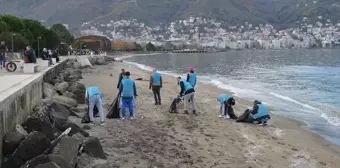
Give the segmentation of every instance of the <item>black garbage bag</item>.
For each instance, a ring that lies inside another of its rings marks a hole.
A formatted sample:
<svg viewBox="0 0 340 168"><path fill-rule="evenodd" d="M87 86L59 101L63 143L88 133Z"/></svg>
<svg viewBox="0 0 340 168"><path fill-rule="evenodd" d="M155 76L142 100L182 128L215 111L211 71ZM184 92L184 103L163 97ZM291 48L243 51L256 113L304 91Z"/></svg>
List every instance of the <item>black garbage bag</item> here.
<svg viewBox="0 0 340 168"><path fill-rule="evenodd" d="M112 119L113 118L120 118L120 95L118 94L114 100L110 107L107 116L106 114L106 118Z"/></svg>
<svg viewBox="0 0 340 168"><path fill-rule="evenodd" d="M87 112L87 114L86 112L82 118L81 123L89 123L90 122L89 113L89 104L87 109L86 107L85 109ZM96 106L95 104L94 108L93 113L94 118L98 113L99 112L97 107Z"/></svg>
<svg viewBox="0 0 340 168"><path fill-rule="evenodd" d="M181 97L178 97L174 99L171 104L169 110L170 113L177 113L177 104L181 102L182 101Z"/></svg>

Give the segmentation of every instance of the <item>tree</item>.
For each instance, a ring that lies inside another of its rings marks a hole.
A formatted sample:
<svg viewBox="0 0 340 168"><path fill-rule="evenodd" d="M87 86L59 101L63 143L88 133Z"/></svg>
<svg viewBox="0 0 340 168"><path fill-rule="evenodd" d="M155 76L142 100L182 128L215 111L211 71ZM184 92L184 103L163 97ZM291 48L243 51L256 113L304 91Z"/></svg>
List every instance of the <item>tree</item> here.
<svg viewBox="0 0 340 168"><path fill-rule="evenodd" d="M15 32L19 32L26 27L25 26L25 25L22 20L14 16L10 15L6 15L8 14L4 15L0 15L0 20L6 22L6 23L8 27L8 31Z"/></svg>
<svg viewBox="0 0 340 168"><path fill-rule="evenodd" d="M136 51L142 51L142 46L139 44L135 42L134 42L136 46Z"/></svg>
<svg viewBox="0 0 340 168"><path fill-rule="evenodd" d="M59 37L61 41L66 43L71 45L74 40L74 38L72 34L71 35L69 31L68 31L64 25L60 24L54 24L53 26L52 24L51 30L55 32Z"/></svg>
<svg viewBox="0 0 340 168"><path fill-rule="evenodd" d="M44 41L45 45L45 48L49 48L53 49L54 48L58 48L60 43L61 42L59 37L58 36L55 32L51 30L47 30L46 35L45 33L44 39L41 40Z"/></svg>
<svg viewBox="0 0 340 168"><path fill-rule="evenodd" d="M9 30L9 27L8 27L6 22L0 20L0 33L3 32L5 32Z"/></svg>
<svg viewBox="0 0 340 168"><path fill-rule="evenodd" d="M82 49L83 43L85 43L81 40L77 40L72 44L72 48L75 49Z"/></svg>
<svg viewBox="0 0 340 168"><path fill-rule="evenodd" d="M21 33L28 41L31 45L34 41L35 40L34 37L33 33L28 29L24 29L26 30L22 30Z"/></svg>
<svg viewBox="0 0 340 168"><path fill-rule="evenodd" d="M27 45L28 47L29 43L27 39L25 37L18 33L17 32L15 36L13 36L13 38L14 50L17 51L21 49L24 49ZM12 36L13 32L2 32L0 35L0 41L5 41L8 46L11 46L12 40Z"/></svg>
<svg viewBox="0 0 340 168"><path fill-rule="evenodd" d="M148 43L147 43L145 47L147 51L155 51L156 49L156 47L150 42Z"/></svg>

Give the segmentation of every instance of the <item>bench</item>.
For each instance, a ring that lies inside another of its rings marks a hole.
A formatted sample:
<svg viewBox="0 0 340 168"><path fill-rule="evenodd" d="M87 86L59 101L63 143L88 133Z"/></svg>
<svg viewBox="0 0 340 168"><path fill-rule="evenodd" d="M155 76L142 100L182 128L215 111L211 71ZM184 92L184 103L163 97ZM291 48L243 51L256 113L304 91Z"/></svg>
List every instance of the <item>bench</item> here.
<svg viewBox="0 0 340 168"><path fill-rule="evenodd" d="M37 59L37 64L38 62L39 66L48 67L49 65L49 61L47 60Z"/></svg>
<svg viewBox="0 0 340 168"><path fill-rule="evenodd" d="M33 73L37 72L38 68L39 65L35 63L24 63L23 69L24 71L24 73Z"/></svg>

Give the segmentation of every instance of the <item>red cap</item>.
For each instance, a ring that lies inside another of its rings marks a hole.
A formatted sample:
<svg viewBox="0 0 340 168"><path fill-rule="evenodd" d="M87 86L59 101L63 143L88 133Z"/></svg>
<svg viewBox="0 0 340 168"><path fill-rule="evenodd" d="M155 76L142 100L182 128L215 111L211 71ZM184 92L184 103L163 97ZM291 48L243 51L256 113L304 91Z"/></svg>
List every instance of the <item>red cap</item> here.
<svg viewBox="0 0 340 168"><path fill-rule="evenodd" d="M189 70L190 71L194 71L194 68L193 67L189 67L188 71Z"/></svg>

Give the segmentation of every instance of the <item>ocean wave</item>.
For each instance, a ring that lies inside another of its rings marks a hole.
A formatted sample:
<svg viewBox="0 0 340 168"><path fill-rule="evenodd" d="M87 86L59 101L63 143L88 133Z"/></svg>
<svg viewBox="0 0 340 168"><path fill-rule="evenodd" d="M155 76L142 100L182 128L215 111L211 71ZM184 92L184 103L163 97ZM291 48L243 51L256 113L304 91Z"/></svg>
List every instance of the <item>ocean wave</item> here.
<svg viewBox="0 0 340 168"><path fill-rule="evenodd" d="M287 101L292 102L296 104L300 105L306 108L313 110L319 110L319 109L312 106L298 101L294 99L287 96L285 96L272 92L270 92L268 93L276 97Z"/></svg>
<svg viewBox="0 0 340 168"><path fill-rule="evenodd" d="M133 57L138 56L154 55L156 55L161 54L159 53L149 53L147 54L133 54L125 55L118 57L114 58L117 60L123 60L124 59Z"/></svg>

